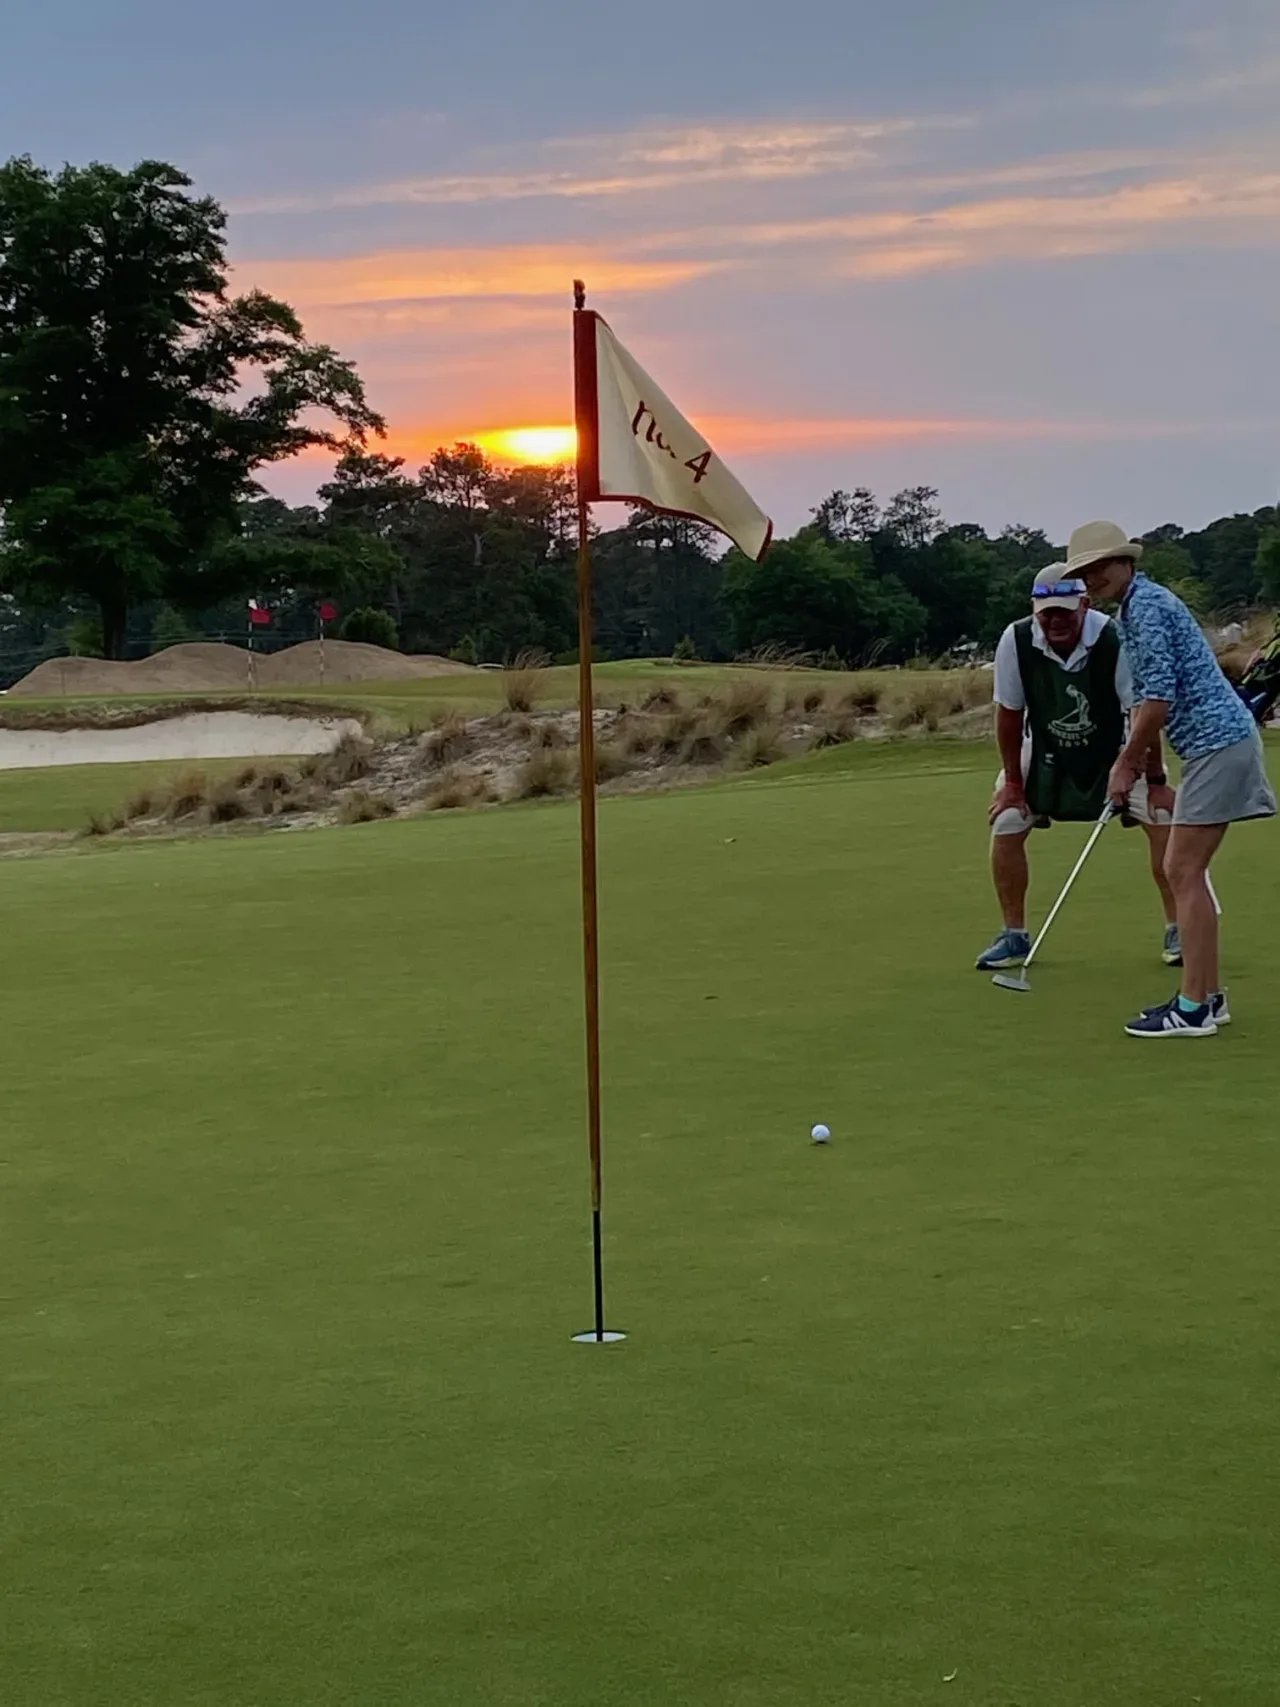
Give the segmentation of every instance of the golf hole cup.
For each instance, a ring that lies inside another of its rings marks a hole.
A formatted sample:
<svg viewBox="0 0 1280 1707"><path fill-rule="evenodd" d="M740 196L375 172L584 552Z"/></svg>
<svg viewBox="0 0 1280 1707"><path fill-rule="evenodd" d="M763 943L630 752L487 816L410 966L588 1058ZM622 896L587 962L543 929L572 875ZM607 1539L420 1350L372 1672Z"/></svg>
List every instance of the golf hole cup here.
<svg viewBox="0 0 1280 1707"><path fill-rule="evenodd" d="M811 1141L815 1144L825 1144L829 1142L831 1137L830 1129L824 1124L820 1123L813 1126L811 1130Z"/></svg>

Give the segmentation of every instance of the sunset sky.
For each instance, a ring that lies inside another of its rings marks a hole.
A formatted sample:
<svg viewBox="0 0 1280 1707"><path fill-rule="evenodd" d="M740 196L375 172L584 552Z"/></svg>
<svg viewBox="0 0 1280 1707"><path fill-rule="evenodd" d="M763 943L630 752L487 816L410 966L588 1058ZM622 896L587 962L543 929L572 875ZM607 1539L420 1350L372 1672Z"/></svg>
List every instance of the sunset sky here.
<svg viewBox="0 0 1280 1707"><path fill-rule="evenodd" d="M787 531L833 486L936 484L951 520L1036 522L1061 538L1076 520L1108 513L1135 533L1172 518L1190 526L1277 500L1280 477L1280 10L1273 0L1061 0L801 1L753 9L736 0L636 0L630 5L492 0L488 4L267 0L182 8L162 0L8 0L0 75L0 154L29 152L42 162L170 158L228 207L237 284L272 289L297 306L309 331L356 359L397 453L419 460L442 440L570 419L569 286L578 273L615 329ZM275 476L276 489L300 499L324 473L316 463Z"/></svg>

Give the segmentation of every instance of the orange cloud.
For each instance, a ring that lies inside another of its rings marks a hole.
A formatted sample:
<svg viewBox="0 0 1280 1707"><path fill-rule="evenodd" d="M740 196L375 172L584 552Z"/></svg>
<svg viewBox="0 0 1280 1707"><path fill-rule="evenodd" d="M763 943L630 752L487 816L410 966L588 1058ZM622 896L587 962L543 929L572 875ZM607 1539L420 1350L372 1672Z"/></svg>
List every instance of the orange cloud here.
<svg viewBox="0 0 1280 1707"><path fill-rule="evenodd" d="M569 299L574 276L589 276L595 289L612 294L669 289L712 272L718 263L700 259L638 260L569 245L561 247L521 246L467 249L413 249L334 258L262 260L239 265L240 284L264 289L303 309L316 306L347 308L380 305L419 310L424 303L485 297Z"/></svg>

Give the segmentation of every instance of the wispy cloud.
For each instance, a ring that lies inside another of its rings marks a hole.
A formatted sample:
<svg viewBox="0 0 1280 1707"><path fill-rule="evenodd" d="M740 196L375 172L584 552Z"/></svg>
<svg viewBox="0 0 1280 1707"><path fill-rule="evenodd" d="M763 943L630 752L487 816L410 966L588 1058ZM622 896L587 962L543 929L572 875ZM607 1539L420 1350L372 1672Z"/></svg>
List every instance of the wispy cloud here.
<svg viewBox="0 0 1280 1707"><path fill-rule="evenodd" d="M1119 188L1102 195L1019 197L970 202L904 218L889 246L871 245L849 256L844 269L860 277L886 277L953 267L1167 249L1210 234L1216 248L1280 246L1280 173L1172 179Z"/></svg>
<svg viewBox="0 0 1280 1707"><path fill-rule="evenodd" d="M1245 163L1172 176L1139 173L1136 181L1095 186L1090 176L1127 175L1118 156L1039 161L992 175L999 185L1035 184L1043 193L939 196L935 189L911 203L804 219L788 218L652 233L615 250L569 244L387 250L336 258L264 259L242 267L242 282L267 289L296 304L318 335L375 342L435 333L490 341L506 334L537 338L557 330L572 278L583 273L603 297L672 290L718 273L745 274L774 267L779 254L791 268L801 256L813 277L882 280L957 269L1123 253L1160 252L1195 242L1224 250L1280 247L1280 171L1260 171Z"/></svg>
<svg viewBox="0 0 1280 1707"><path fill-rule="evenodd" d="M1219 247L1275 247L1280 244L1280 172L1220 167L1185 176L1159 177L1076 193L963 198L931 205L928 197L916 205L805 219L785 219L706 229L696 235L696 249L725 263L756 250L785 249L790 261L799 248L830 253L823 263L828 271L863 277L892 277L944 268L1162 248L1209 234ZM689 232L667 232L647 239L653 251L681 253L692 246Z"/></svg>
<svg viewBox="0 0 1280 1707"><path fill-rule="evenodd" d="M539 165L462 174L427 175L306 195L232 201L230 210L240 217L402 205L453 205L549 198L576 200L646 194L737 182L763 184L818 177L859 167L877 158L874 145L921 130L965 122L947 118L902 120L797 122L765 125L723 122L680 128L549 140L535 147Z"/></svg>
<svg viewBox="0 0 1280 1707"><path fill-rule="evenodd" d="M366 346L385 342L396 344L440 333L453 341L482 340L487 344L504 337L524 338L554 331L563 337L567 297L564 275L558 275L557 303L537 298L509 298L490 296L401 301L391 300L318 302L300 297L295 300L305 305L309 334L344 343L355 340ZM278 277L271 263L264 274L248 268L254 279Z"/></svg>
<svg viewBox="0 0 1280 1707"><path fill-rule="evenodd" d="M585 268L598 288L614 293L664 290L710 273L717 263L701 258L638 259L571 246L497 246L489 248L392 250L345 257L260 260L240 267L241 282L271 291L304 309L315 306L352 308L382 305L384 311L422 315L425 305L450 299L503 298L567 298L574 277Z"/></svg>
<svg viewBox="0 0 1280 1707"><path fill-rule="evenodd" d="M1118 98L1122 104L1134 109L1155 109L1174 106L1184 108L1194 104L1204 104L1229 101L1244 96L1280 92L1280 54L1269 54L1246 63L1215 70L1207 68L1196 74L1182 76L1161 84L1133 88L1120 94Z"/></svg>

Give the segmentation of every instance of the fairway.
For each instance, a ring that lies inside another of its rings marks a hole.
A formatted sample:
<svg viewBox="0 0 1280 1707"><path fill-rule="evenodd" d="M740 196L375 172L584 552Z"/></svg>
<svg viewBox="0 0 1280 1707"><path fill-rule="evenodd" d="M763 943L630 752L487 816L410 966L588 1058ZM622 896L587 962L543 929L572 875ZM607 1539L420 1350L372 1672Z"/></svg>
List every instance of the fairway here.
<svg viewBox="0 0 1280 1707"><path fill-rule="evenodd" d="M159 790L195 769L210 777L234 774L246 765L245 759L216 758L197 761L171 760L74 765L0 771L0 833L84 830L92 814L111 814L139 789Z"/></svg>
<svg viewBox="0 0 1280 1707"><path fill-rule="evenodd" d="M669 659L629 659L594 666L597 704L641 703L661 688L691 697L724 691L731 682L746 680L768 682L778 697L815 688L833 697L859 687L880 686L889 705L917 693L929 684L955 681L958 672L936 669L831 671L814 668L774 668L742 664L677 664ZM312 704L336 714L352 713L366 716L375 730L384 734L423 729L447 710L472 715L491 714L504 706L504 672L486 667L466 674L291 688L286 698L276 689L231 696L237 706L257 702L266 710L284 705ZM175 694L167 693L48 699L25 696L7 701L0 711L0 724L18 723L50 713L73 718L78 709L91 722L111 707L159 707L173 703ZM537 701L544 709L577 705L578 667L558 666L537 672ZM184 693L181 701L191 708L227 701L227 695Z"/></svg>
<svg viewBox="0 0 1280 1707"><path fill-rule="evenodd" d="M991 750L939 743L853 749L714 789L602 802L606 1283L613 1349L570 1344L591 1313L574 807L534 806L325 831L110 847L6 862L0 898L8 993L0 1254L7 1596L0 1636L0 1696L14 1707L1146 1707L1271 1707L1276 1698L1280 1260L1275 1233L1278 830L1242 825L1216 867L1235 1026L1214 1040L1155 1051L1122 1036L1124 1018L1171 989L1140 831L1107 833L1020 997L971 970L996 921L985 862ZM1035 838L1033 908L1039 917L1083 844L1084 826Z"/></svg>

